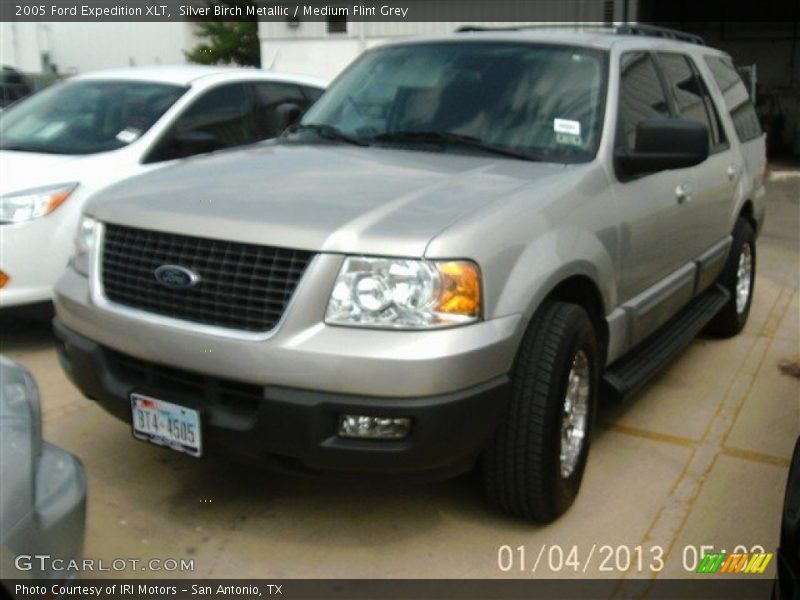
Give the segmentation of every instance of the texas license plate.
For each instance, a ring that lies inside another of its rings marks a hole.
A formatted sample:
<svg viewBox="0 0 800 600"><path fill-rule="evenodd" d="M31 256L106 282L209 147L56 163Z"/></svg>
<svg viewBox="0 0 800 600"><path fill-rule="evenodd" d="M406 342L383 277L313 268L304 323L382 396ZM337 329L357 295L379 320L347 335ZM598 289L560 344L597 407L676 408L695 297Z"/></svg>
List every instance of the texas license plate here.
<svg viewBox="0 0 800 600"><path fill-rule="evenodd" d="M189 408L133 392L131 399L133 434L135 438L147 441L198 457L202 452L200 418L199 411Z"/></svg>

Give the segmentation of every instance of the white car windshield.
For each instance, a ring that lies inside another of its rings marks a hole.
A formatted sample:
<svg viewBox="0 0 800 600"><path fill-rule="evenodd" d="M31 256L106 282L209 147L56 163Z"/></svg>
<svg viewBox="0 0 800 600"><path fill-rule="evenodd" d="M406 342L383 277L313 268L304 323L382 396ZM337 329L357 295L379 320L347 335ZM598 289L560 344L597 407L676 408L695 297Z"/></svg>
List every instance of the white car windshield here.
<svg viewBox="0 0 800 600"><path fill-rule="evenodd" d="M117 149L136 140L152 126L161 116L188 89L180 86L150 82L115 80L77 80L54 85L13 106L0 115L0 149L58 154L90 154Z"/></svg>
<svg viewBox="0 0 800 600"><path fill-rule="evenodd" d="M591 159L595 155L600 136L606 83L606 53L595 49L553 45L480 41L469 42L421 43L384 47L367 53L350 67L306 114L298 129L315 130L330 137L335 134L366 143L394 143L398 144L439 143L460 150L474 150L479 145L542 160L573 162Z"/></svg>

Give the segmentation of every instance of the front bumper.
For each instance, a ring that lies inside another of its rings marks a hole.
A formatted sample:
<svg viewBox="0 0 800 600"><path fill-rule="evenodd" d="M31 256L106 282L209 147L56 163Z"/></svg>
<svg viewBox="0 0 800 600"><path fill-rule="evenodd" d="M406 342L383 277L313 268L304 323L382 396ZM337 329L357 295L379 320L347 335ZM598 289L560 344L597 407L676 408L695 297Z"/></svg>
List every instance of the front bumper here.
<svg viewBox="0 0 800 600"><path fill-rule="evenodd" d="M52 213L36 219L20 223L0 225L0 269L11 278L0 292L0 309L46 303L51 301L53 289L58 278L67 267L73 244L76 217L70 207L63 206Z"/></svg>
<svg viewBox="0 0 800 600"><path fill-rule="evenodd" d="M315 474L326 472L364 474L408 475L420 479L444 478L468 470L491 439L505 411L510 385L505 374L458 392L420 397L380 397L324 392L270 385L255 385L215 378L198 372L178 370L111 350L75 332L56 319L53 327L59 340L59 357L63 368L82 392L118 418L130 423L130 393L136 391L201 410L205 451L219 451L257 462L263 466ZM336 437L340 414L365 414L373 416L410 417L413 425L409 436L402 440L355 440Z"/></svg>
<svg viewBox="0 0 800 600"><path fill-rule="evenodd" d="M307 269L281 321L272 331L255 338L211 333L203 325L187 322L165 321L151 313L133 310L98 299L86 277L68 268L55 287L54 301L58 318L67 327L101 345L140 359L214 377L253 384L317 390L337 394L384 397L412 398L436 396L480 385L510 371L524 327L521 315L510 315L464 326L428 331L398 331L330 326L323 323L326 303L343 260L341 255L320 254Z"/></svg>

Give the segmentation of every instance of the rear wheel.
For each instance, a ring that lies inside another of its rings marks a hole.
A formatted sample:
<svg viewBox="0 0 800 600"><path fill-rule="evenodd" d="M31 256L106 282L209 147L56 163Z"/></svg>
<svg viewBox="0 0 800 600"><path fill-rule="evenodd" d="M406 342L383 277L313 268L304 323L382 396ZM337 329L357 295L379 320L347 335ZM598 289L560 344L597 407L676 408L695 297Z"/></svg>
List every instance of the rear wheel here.
<svg viewBox="0 0 800 600"><path fill-rule="evenodd" d="M750 311L755 283L756 259L755 233L752 226L747 220L740 218L733 233L733 240L728 260L719 277L719 282L730 293L730 299L711 322L708 327L709 332L724 337L731 337L737 334L744 328Z"/></svg>
<svg viewBox="0 0 800 600"><path fill-rule="evenodd" d="M580 487L588 453L590 436L594 419L598 384L598 349L594 328L586 311L578 305L555 301L545 303L534 317L522 342L512 376L512 395L506 417L491 445L484 454L481 464L485 491L490 502L505 511L523 518L543 522L551 521L565 512L572 504Z"/></svg>

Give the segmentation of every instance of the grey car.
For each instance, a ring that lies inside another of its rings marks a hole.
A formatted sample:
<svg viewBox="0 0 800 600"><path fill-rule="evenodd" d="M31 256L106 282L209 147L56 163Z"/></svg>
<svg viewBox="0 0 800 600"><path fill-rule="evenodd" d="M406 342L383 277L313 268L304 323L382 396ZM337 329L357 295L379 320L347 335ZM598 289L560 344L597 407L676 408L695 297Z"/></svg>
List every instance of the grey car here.
<svg viewBox="0 0 800 600"><path fill-rule="evenodd" d="M0 578L7 580L52 578L63 579L70 573L70 561L80 559L83 547L85 520L86 482L82 464L76 457L58 447L43 441L40 397L35 381L25 369L0 355L0 483Z"/></svg>
<svg viewBox="0 0 800 600"><path fill-rule="evenodd" d="M598 398L630 396L704 328L728 337L742 330L753 298L756 238L764 219L765 143L752 104L728 56L679 33L596 31L467 31L433 39L400 41L367 51L345 71L293 129L276 141L196 159L116 185L88 203L73 257L55 292L61 363L80 390L131 426L134 437L196 456L214 452L232 453L266 466L312 474L442 478L479 468L491 503L522 518L549 521L566 511L576 497L584 473Z"/></svg>

